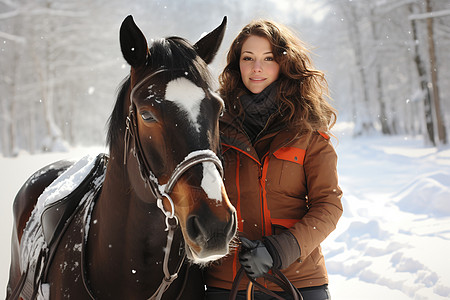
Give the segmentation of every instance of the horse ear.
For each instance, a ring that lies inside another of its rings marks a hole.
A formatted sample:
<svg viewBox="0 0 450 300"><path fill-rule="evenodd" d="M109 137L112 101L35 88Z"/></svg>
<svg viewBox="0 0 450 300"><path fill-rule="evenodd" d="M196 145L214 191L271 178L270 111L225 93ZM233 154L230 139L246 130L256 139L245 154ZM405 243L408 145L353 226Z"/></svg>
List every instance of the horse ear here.
<svg viewBox="0 0 450 300"><path fill-rule="evenodd" d="M221 24L214 30L199 40L194 46L198 54L207 64L211 63L215 56L218 50L223 39L226 27L227 21L227 17L225 16Z"/></svg>
<svg viewBox="0 0 450 300"><path fill-rule="evenodd" d="M141 66L145 64L146 62L148 51L148 46L145 37L141 31L134 22L133 17L130 15L123 20L120 30L120 43L122 54L125 59L132 67L136 68Z"/></svg>

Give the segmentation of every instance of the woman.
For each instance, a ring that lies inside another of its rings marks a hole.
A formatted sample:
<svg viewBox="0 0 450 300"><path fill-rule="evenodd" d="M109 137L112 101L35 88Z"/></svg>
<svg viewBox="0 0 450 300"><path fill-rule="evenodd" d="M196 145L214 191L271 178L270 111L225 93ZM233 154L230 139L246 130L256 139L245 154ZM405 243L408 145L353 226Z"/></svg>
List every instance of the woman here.
<svg viewBox="0 0 450 300"><path fill-rule="evenodd" d="M320 244L335 228L342 213L341 197L342 193L338 185L336 166L337 156L327 133L334 124L336 117L335 111L327 101L327 86L323 73L314 69L305 47L287 28L268 20L257 20L245 26L233 42L227 56L227 64L220 76L220 93L226 104L226 110L220 124L225 172L225 184L230 199L237 211L239 236L241 241L240 251L231 254L220 262L210 266L206 272L207 299L227 299L236 273L242 265L248 275L288 300L290 296L275 285L261 277L272 268L280 269L300 292L305 300L330 299L327 286L328 279ZM239 286L238 299L243 299L248 281L246 277ZM255 299L272 299L257 291Z"/></svg>

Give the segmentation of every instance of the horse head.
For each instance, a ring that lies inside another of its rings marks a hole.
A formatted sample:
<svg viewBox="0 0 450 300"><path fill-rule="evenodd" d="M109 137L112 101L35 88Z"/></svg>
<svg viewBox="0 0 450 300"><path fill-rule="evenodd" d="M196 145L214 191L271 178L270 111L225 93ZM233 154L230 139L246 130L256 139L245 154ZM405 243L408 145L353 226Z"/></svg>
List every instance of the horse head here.
<svg viewBox="0 0 450 300"><path fill-rule="evenodd" d="M220 152L218 121L224 106L222 99L211 90L212 80L207 66L213 59L223 38L226 22L226 17L220 26L193 45L183 38L173 37L154 41L149 49L146 38L129 15L122 24L120 31L121 50L125 59L131 66L128 91L129 97L124 109L128 110L124 155L130 183L139 200L148 203L157 203L166 216L167 227L172 222L179 223L184 238L187 257L195 263L203 264L228 254L229 244L236 231L236 220L235 209L229 202L222 179L222 166L218 156Z"/></svg>

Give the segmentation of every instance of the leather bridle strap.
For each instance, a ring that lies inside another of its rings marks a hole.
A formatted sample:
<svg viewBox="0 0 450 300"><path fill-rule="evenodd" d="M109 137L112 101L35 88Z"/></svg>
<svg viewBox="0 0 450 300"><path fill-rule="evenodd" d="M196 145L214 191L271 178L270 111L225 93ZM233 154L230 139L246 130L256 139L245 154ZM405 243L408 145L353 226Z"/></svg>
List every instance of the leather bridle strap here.
<svg viewBox="0 0 450 300"><path fill-rule="evenodd" d="M185 259L186 255L183 253L182 257L178 263L178 265L174 273L170 274L168 267L168 263L173 239L174 232L178 224L178 220L175 224L169 225L167 237L166 249L163 262L163 267L164 277L159 287L155 292L148 300L157 300L161 299L164 293L169 287L175 279L177 279L179 271L180 271ZM167 221L167 215L166 218L166 224L168 224Z"/></svg>
<svg viewBox="0 0 450 300"><path fill-rule="evenodd" d="M205 162L211 162L215 164L223 179L223 167L221 161L213 151L209 150L200 150L192 152L175 168L164 188L160 186L156 177L152 171L144 153L142 145L138 135L135 105L133 101L133 97L136 90L141 87L144 82L157 74L167 70L163 69L159 69L142 80L133 88L130 94L130 102L129 113L126 120L125 140L124 159L124 163L126 165L131 136L134 138L134 144L133 153L138 162L141 176L144 182L150 186L152 192L156 199L161 199L170 194L179 178L189 169L195 165Z"/></svg>
<svg viewBox="0 0 450 300"><path fill-rule="evenodd" d="M124 164L127 164L127 157L130 145L130 139L133 138L134 144L133 153L138 163L141 177L145 184L149 186L153 195L157 200L157 205L165 216L166 229L167 233L166 250L164 254L163 267L164 277L160 285L153 295L147 300L157 300L161 299L164 293L178 276L186 256L184 252L181 258L174 273L172 275L168 268L168 263L170 255L174 232L178 226L178 219L175 215L175 209L173 201L169 195L180 178L187 170L198 164L206 162L213 162L223 179L223 167L221 161L213 151L209 150L200 150L194 151L187 155L182 162L177 165L171 175L168 181L165 185L160 185L157 178L152 171L144 153L142 145L138 135L135 105L133 101L133 96L136 90L143 85L143 83L156 74L167 70L162 69L156 71L145 78L134 87L130 94L130 102L129 113L126 120L126 127L124 141L125 145L124 150ZM167 199L170 205L170 210L165 209L163 203L163 198Z"/></svg>
<svg viewBox="0 0 450 300"><path fill-rule="evenodd" d="M149 163L145 156L141 142L138 135L134 108L130 105L130 111L127 120L127 125L125 135L125 143L124 164L126 164L126 157L131 136L134 138L134 143L133 154L136 158L138 163L141 177L145 184L148 184L154 196L159 203L158 206L167 217L168 213L171 219L174 215L172 201L169 195L172 192L175 185L181 176L189 169L198 164L205 162L213 162L223 179L224 174L222 162L212 150L200 150L194 151L187 155L184 160L175 167L168 181L165 185L159 185L157 178L151 170ZM168 199L172 207L172 211L165 211L162 207L161 202L164 197Z"/></svg>
<svg viewBox="0 0 450 300"><path fill-rule="evenodd" d="M214 163L218 170L222 178L223 178L224 173L221 161L213 151L209 150L199 150L190 153L174 170L170 178L165 187L165 191L164 192L168 194L172 192L173 188L180 177L189 169L195 165L205 162L210 162Z"/></svg>
<svg viewBox="0 0 450 300"><path fill-rule="evenodd" d="M303 298L299 291L298 291L281 271L277 269L272 269L273 275L269 274L265 274L264 277L265 279L274 283L281 287L284 291L292 295L294 300L303 300ZM278 300L283 300L283 298L259 283L253 278L247 275L250 281L247 287L246 296L247 300L252 300L253 296L253 291L255 285L263 292L269 295ZM237 299L239 284L243 277L245 272L242 266L238 271L233 282L232 287L229 296L229 300L233 300Z"/></svg>

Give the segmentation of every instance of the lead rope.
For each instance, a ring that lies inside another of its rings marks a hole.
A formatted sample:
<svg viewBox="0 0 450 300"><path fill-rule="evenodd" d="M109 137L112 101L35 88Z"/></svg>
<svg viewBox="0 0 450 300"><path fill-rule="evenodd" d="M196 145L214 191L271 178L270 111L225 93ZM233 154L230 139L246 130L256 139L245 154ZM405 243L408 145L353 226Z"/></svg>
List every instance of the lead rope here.
<svg viewBox="0 0 450 300"><path fill-rule="evenodd" d="M280 270L276 269L272 269L273 275L269 274L265 274L264 277L265 279L274 283L281 287L285 292L290 293L294 300L304 300L301 294L291 283ZM247 286L246 293L246 300L252 300L253 298L254 286L266 294L271 296L275 299L281 300L285 299L283 298L259 283L253 278L247 276L250 280ZM238 292L239 284L243 277L245 272L242 266L238 271L234 279L232 286L229 296L228 300L236 300Z"/></svg>

